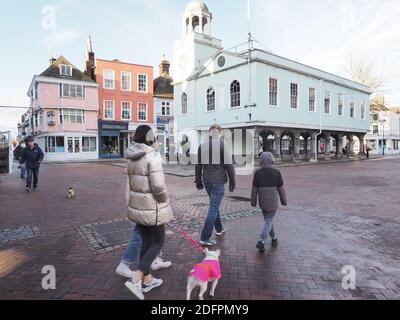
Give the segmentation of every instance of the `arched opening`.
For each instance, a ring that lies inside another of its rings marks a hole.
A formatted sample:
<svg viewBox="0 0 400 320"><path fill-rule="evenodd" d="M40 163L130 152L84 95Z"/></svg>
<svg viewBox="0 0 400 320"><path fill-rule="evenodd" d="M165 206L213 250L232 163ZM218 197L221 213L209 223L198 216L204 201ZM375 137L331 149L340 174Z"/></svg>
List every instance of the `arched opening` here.
<svg viewBox="0 0 400 320"><path fill-rule="evenodd" d="M348 134L345 134L342 139L342 152L343 156L350 157L352 150L351 152L353 138L352 135Z"/></svg>
<svg viewBox="0 0 400 320"><path fill-rule="evenodd" d="M200 28L200 20L198 16L194 16L192 19L192 30L196 32L200 32L201 31Z"/></svg>
<svg viewBox="0 0 400 320"><path fill-rule="evenodd" d="M353 154L357 154L356 155L360 153L362 149L361 141L359 137L355 135L353 137L353 146L352 150Z"/></svg>
<svg viewBox="0 0 400 320"><path fill-rule="evenodd" d="M331 138L330 136L326 136L322 134L323 135L319 135L317 139L317 149L318 155L324 156L326 155L328 150L331 150Z"/></svg>
<svg viewBox="0 0 400 320"><path fill-rule="evenodd" d="M305 157L307 157L312 154L311 135L309 132L304 132L300 134L299 147L299 154Z"/></svg>
<svg viewBox="0 0 400 320"><path fill-rule="evenodd" d="M270 152L274 154L276 154L275 149L275 135L273 131L269 130L265 130L261 132L259 136L260 138L260 145L261 147L259 151L260 153L263 152Z"/></svg>
<svg viewBox="0 0 400 320"><path fill-rule="evenodd" d="M207 17L204 16L202 19L202 32L205 33L206 33L206 32L209 27L209 23Z"/></svg>
<svg viewBox="0 0 400 320"><path fill-rule="evenodd" d="M340 152L339 147L341 145L339 141L339 136L336 134L332 134L331 137L331 150L330 148L331 153L335 155L335 157L339 157L338 156Z"/></svg>
<svg viewBox="0 0 400 320"><path fill-rule="evenodd" d="M293 158L294 156L294 151L295 139L294 134L290 131L284 131L281 135L280 150L280 154L281 154L283 159L286 158Z"/></svg>

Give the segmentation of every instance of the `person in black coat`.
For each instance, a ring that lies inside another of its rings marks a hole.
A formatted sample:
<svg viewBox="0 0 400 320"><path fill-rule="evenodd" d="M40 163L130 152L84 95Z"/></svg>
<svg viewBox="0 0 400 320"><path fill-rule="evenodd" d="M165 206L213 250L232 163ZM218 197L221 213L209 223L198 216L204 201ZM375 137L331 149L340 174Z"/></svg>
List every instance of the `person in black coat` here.
<svg viewBox="0 0 400 320"><path fill-rule="evenodd" d="M35 143L32 137L28 137L26 140L26 148L23 150L22 155L20 162L20 166L26 163L26 171L27 175L26 184L26 191L31 193L32 187L32 177L33 179L33 190L38 191L39 174L40 164L43 160L44 154L40 147Z"/></svg>

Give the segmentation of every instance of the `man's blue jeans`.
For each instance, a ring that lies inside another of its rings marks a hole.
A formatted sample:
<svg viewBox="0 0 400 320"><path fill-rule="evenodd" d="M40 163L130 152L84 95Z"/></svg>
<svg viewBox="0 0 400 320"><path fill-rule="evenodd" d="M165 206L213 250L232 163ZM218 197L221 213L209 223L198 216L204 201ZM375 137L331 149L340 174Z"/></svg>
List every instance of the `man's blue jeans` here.
<svg viewBox="0 0 400 320"><path fill-rule="evenodd" d="M26 176L27 174L26 183L26 187L31 189L32 187L32 179L33 181L33 188L36 189L38 185L39 177L39 168L28 168L27 166L26 171Z"/></svg>
<svg viewBox="0 0 400 320"><path fill-rule="evenodd" d="M23 179L27 178L26 177L26 170L24 166L22 164L20 167L21 173L20 177Z"/></svg>
<svg viewBox="0 0 400 320"><path fill-rule="evenodd" d="M221 232L223 229L219 211L221 203L225 193L225 188L224 184L205 184L205 188L209 196L210 204L208 214L205 223L204 227L201 234L201 241L206 241L210 239L215 226L216 232Z"/></svg>

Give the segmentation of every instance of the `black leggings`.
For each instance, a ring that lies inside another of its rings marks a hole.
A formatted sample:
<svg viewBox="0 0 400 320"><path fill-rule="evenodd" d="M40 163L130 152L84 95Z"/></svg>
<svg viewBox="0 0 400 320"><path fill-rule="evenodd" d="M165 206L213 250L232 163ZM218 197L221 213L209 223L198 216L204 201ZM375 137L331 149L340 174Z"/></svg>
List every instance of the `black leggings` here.
<svg viewBox="0 0 400 320"><path fill-rule="evenodd" d="M152 263L160 253L164 245L165 241L165 229L164 225L160 226L154 226L150 227L138 225L139 230L141 234L142 240L141 250L140 255L140 259L139 270L143 272L144 276L148 276L150 273L150 268Z"/></svg>

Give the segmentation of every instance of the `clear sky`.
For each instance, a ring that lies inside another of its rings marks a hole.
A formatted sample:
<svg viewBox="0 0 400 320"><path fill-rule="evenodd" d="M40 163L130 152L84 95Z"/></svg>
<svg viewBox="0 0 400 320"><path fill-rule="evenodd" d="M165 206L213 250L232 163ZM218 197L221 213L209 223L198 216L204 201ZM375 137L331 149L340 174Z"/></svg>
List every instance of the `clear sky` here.
<svg viewBox="0 0 400 320"><path fill-rule="evenodd" d="M153 65L156 73L162 53L171 60L173 43L181 36L181 21L183 12L189 0L37 0L0 0L0 37L1 41L0 60L0 105L28 105L26 93L33 75L41 73L47 67L49 57L63 55L79 68L84 68L86 42L88 34L92 36L96 57L106 59L118 59L129 62ZM400 105L400 0L251 0L253 34L263 45L277 54L343 76L351 55L364 55L375 58L379 65L384 64L390 79L385 89L388 103ZM247 40L247 0L205 0L213 16L213 36L222 39L224 48L229 48ZM42 24L45 15L41 13L47 4L55 8L55 28L48 28L49 24Z"/></svg>

